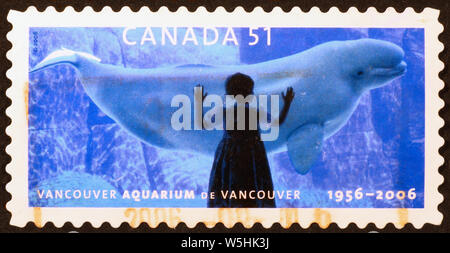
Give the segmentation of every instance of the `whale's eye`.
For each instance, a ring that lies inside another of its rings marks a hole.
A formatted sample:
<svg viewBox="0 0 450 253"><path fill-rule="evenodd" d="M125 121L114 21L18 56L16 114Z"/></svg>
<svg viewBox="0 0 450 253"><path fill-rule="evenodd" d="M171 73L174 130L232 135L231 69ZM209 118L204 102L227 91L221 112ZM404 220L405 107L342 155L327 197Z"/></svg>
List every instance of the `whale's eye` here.
<svg viewBox="0 0 450 253"><path fill-rule="evenodd" d="M358 77L359 76L361 76L365 73L361 70L357 72Z"/></svg>

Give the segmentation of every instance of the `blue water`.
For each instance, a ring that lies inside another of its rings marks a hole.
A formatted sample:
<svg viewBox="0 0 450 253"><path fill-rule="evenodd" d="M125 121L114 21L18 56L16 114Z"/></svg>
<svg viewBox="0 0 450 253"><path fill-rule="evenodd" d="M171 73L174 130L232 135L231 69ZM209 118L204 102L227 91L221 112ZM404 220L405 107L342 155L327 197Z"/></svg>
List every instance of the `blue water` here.
<svg viewBox="0 0 450 253"><path fill-rule="evenodd" d="M136 46L126 45L122 39L122 28L30 28L30 68L52 52L63 47L92 54L100 58L103 62L127 67L148 68L178 64L212 64L217 65L261 62L297 53L314 46L332 40L345 40L363 38L373 38L391 41L404 49L409 71L401 78L384 87L374 90L363 96L358 107L347 124L338 132L324 143L323 154L307 175L303 176L296 173L290 163L285 152L269 154L269 158L275 190L301 190L301 200L277 200L277 207L333 207L422 208L424 200L424 29L375 29L271 28L271 45L267 47L267 32L261 28L256 33L259 37L259 43L253 46L247 45L252 39L247 28L235 29L238 46L231 43L222 46L221 40L214 46L180 45L184 34L180 32L178 45L161 45L159 29L153 29L157 45L150 43L138 45L145 29L139 29L129 32L128 39L138 41ZM100 111L85 93L74 69L66 65L59 65L29 76L29 206L109 206L206 207L206 200L200 198L200 193L207 191L209 175L213 158L191 153L165 150L143 143L123 130L112 120ZM117 191L120 196L124 191L143 190L193 190L196 195L196 200L123 200L39 199L36 189L44 190L105 189ZM350 201L330 199L328 191L354 191L360 187L366 192L407 191L415 187L416 198L412 201L406 198L402 200L370 197ZM200 29L195 29L199 41L203 40ZM223 38L226 29L219 29L219 38Z"/></svg>

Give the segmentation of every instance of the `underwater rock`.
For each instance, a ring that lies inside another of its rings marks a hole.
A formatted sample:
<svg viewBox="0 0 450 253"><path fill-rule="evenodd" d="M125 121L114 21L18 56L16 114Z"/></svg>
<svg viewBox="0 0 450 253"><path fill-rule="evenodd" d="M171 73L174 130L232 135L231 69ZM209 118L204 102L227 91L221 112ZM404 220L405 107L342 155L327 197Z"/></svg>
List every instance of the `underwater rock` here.
<svg viewBox="0 0 450 253"><path fill-rule="evenodd" d="M114 187L101 177L81 172L73 171L63 171L40 182L34 187L30 188L29 200L30 206L49 207L65 207L63 206L71 207L75 206L80 207L84 206L88 207L105 206L117 206L124 202L121 198L120 194L117 194L117 199L110 199L112 198L103 199L100 197L96 199L92 191L102 191L105 190L109 193L112 191L119 192ZM48 198L45 197L48 190L53 191L63 191L70 190L73 195L75 190L80 190L81 197L77 199L72 196L70 199L64 198L58 198L53 194ZM83 198L83 190L87 190L84 196ZM91 191L88 195L87 193L90 189ZM39 195L40 192L41 198Z"/></svg>
<svg viewBox="0 0 450 253"><path fill-rule="evenodd" d="M131 136L116 124L107 124L103 125L95 125L91 127L92 134L88 146L86 166L87 166L87 172L101 176L106 179L109 183L113 185L121 192L124 190L132 190L149 189L150 184L146 175L146 169L143 151L139 140L135 137Z"/></svg>
<svg viewBox="0 0 450 253"><path fill-rule="evenodd" d="M153 167L156 176L155 181L159 188L160 189L174 189L172 190L185 189L194 190L198 195L202 192L207 192L208 190L209 179L213 161L212 157L184 152L175 152L162 149L158 149L159 155L158 161ZM206 207L206 200L205 205Z"/></svg>
<svg viewBox="0 0 450 253"><path fill-rule="evenodd" d="M73 170L76 171L85 171L85 165L84 161L86 153L86 144L88 137L88 133L86 129L47 129L45 130L29 130L29 149L28 153L29 159L28 161L30 170L29 173L29 187L32 188L41 181L54 176L63 171Z"/></svg>

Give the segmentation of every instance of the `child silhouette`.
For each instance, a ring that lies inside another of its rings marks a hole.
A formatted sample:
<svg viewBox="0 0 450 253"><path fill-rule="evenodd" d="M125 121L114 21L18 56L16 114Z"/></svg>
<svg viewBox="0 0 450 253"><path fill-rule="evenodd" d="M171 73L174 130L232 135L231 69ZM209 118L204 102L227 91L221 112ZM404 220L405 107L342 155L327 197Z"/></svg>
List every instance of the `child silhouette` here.
<svg viewBox="0 0 450 253"><path fill-rule="evenodd" d="M215 197L208 199L207 207L275 207L275 201L273 193L273 184L265 147L260 137L259 127L255 130L250 130L249 125L249 116L250 110L255 110L255 108L249 108L248 103L240 106L245 106L245 130L237 130L238 115L237 110L239 104L236 103L233 108L224 108L225 115L230 110L234 110L234 127L230 130L224 130L224 135L216 150L209 183L209 193L214 192ZM241 73L236 73L226 79L226 93L233 96L242 95L244 98L253 93L254 82L250 77ZM286 94L282 93L282 97L284 101L284 105L278 120L280 125L284 122L294 95L292 87L288 87ZM258 191L265 191L265 198L259 198L256 196ZM247 198L239 198L239 191L245 192ZM237 198L229 198L232 191L236 194ZM208 93L203 93L202 98L206 97Z"/></svg>

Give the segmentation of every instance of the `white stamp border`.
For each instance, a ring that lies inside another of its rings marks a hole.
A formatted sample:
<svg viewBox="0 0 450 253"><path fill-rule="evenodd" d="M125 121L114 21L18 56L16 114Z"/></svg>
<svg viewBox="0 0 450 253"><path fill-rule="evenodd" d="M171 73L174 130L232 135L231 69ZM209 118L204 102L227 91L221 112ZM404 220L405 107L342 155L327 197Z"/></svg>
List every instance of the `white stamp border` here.
<svg viewBox="0 0 450 253"><path fill-rule="evenodd" d="M295 6L289 13L278 7L267 13L260 6L247 13L242 7L238 7L232 12L227 12L222 6L209 13L203 6L191 13L183 6L173 13L164 6L154 13L145 7L134 13L128 6L115 13L109 6L96 13L90 6L77 13L71 6L58 13L53 6L41 12L34 7L29 7L25 12L9 11L7 19L14 26L7 36L13 47L7 52L7 57L12 63L12 67L6 72L13 85L5 93L13 101L6 111L12 122L5 131L12 139L5 151L11 156L11 161L5 168L12 178L5 188L13 196L6 206L12 216L9 224L23 228L28 222L34 222L37 227L41 227L48 222L52 222L57 228L70 221L76 228L81 226L88 221L95 227L99 227L105 222L116 228L125 222L136 228L141 222L147 222L150 227L157 227L160 222L165 222L170 227L175 227L179 222L183 222L191 228L202 222L209 228L220 222L229 228L240 222L248 229L258 222L267 229L277 222L286 229L296 222L303 228L307 228L315 222L324 229L331 223L335 223L342 229L354 222L360 229L366 227L368 223L374 223L379 229L384 227L389 223L393 223L397 229L410 222L416 228L420 228L426 223L439 225L444 217L438 210L438 206L444 199L437 189L443 182L443 177L437 170L445 162L438 149L445 143L438 131L445 123L438 113L444 104L438 93L445 85L438 75L444 67L438 56L445 46L438 40L438 36L443 30L443 26L438 22L439 10L426 8L420 13L416 13L411 7L400 13L390 6L383 14L372 7L362 14L354 6L346 12L341 12L335 6L325 13L315 6L308 13ZM28 134L27 107L28 57L28 27L105 27L146 26L150 23L154 26L186 27L193 26L205 26L205 19L210 26L237 27L337 27L346 28L354 27L425 28L425 168L424 208L284 208L112 208L37 208L28 206ZM153 216L148 217L144 214L160 213L160 218L156 220Z"/></svg>

